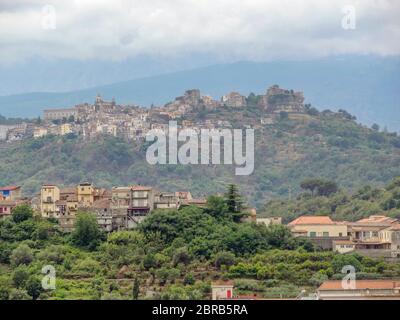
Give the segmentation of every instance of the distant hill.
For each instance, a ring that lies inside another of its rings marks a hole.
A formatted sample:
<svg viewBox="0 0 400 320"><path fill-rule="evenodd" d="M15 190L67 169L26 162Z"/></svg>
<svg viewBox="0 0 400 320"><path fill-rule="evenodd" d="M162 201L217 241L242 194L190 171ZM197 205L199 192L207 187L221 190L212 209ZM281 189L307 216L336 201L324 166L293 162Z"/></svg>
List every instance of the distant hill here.
<svg viewBox="0 0 400 320"><path fill-rule="evenodd" d="M225 191L225 183L236 182L251 204L261 209L269 199L294 197L301 192L300 187L301 182L309 178L321 178L336 182L343 190L356 190L366 184L382 186L400 174L400 139L398 135L376 131L357 124L345 113L326 113L307 115L295 120L281 116L272 124L263 125L255 131L255 170L251 176L234 176L234 165L148 165L145 156L145 145L130 143L108 136L100 137L96 140L84 141L75 137L46 137L39 139L29 139L21 142L0 144L0 185L19 184L23 186L25 192L32 194L39 192L41 184L52 183L66 186L73 185L83 181L93 181L96 185L109 188L113 186L137 184L156 186L166 191L191 190L196 197ZM229 119L235 128L240 128L248 124L260 124L260 109L253 107L240 110L221 107L212 113L200 116Z"/></svg>
<svg viewBox="0 0 400 320"><path fill-rule="evenodd" d="M365 56L366 57L347 57L332 59L322 59L310 61L272 62L265 63L245 62L214 66L132 80L78 91L54 93L38 92L0 97L0 114L11 117L31 117L41 115L44 108L64 107L83 102L92 102L96 94L100 93L107 99L115 97L118 103L130 103L148 106L153 103L157 105L164 104L182 94L186 89L198 88L205 94L209 94L217 98L230 91L238 91L246 95L253 91L257 93L264 93L266 88L274 84L303 91L307 101L320 110L327 108L335 110L342 108L356 115L361 122L371 124L375 122L392 130L400 131L400 57L381 58Z"/></svg>

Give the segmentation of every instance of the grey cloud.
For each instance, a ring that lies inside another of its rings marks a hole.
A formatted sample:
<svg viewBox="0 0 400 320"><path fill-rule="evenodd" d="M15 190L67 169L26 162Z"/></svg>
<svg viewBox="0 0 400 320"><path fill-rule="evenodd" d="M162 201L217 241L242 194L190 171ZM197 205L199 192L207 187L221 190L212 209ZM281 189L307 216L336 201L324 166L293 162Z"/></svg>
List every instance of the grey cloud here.
<svg viewBox="0 0 400 320"><path fill-rule="evenodd" d="M176 55L185 52L200 52L242 59L259 59L322 56L334 54L365 53L384 55L400 54L400 25L398 17L400 12L400 3L395 0L262 0L163 0L120 0L108 1L104 0L8 1L3 0L0 5L0 64L35 56L50 58L90 59L95 58L118 60L139 55ZM356 30L343 30L341 26L342 8L346 5L354 5L356 9L357 26ZM42 19L46 18L42 10L44 5L53 5L56 11L56 30L48 30L42 29Z"/></svg>

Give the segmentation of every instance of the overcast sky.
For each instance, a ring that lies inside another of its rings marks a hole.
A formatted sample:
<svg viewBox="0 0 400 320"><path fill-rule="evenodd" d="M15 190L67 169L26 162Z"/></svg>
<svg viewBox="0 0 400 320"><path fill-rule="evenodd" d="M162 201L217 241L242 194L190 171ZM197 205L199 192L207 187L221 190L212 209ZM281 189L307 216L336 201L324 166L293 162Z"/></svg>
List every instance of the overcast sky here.
<svg viewBox="0 0 400 320"><path fill-rule="evenodd" d="M11 64L34 56L44 58L89 60L94 58L117 61L142 55L176 57L192 54L214 55L220 58L247 60L292 59L341 54L361 54L398 55L400 51L400 1L396 0L188 0L44 0L0 0L0 64ZM342 27L342 20L345 15L344 7L350 5L355 8L356 20L356 30L347 30Z"/></svg>

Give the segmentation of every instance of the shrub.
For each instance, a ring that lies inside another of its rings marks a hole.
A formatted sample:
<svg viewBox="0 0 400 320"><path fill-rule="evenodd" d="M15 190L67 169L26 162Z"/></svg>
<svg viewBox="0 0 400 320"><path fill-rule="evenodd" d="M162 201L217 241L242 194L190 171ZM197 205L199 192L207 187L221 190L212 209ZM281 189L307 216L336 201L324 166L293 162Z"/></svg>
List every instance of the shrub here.
<svg viewBox="0 0 400 320"><path fill-rule="evenodd" d="M22 264L26 264L24 265L30 264L33 260L33 253L31 248L29 248L26 244L22 244L12 251L10 258L11 264L14 266L18 266Z"/></svg>

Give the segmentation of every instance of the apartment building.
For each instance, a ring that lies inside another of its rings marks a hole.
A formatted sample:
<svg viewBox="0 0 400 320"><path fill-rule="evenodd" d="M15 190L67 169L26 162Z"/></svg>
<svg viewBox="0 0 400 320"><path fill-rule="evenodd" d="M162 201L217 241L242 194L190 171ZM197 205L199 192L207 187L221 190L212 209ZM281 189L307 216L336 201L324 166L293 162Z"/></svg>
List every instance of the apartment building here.
<svg viewBox="0 0 400 320"><path fill-rule="evenodd" d="M126 226L129 230L134 227L143 220L146 215L150 213L150 211L154 209L154 191L152 187L140 186L130 186L126 187L112 187L111 208L114 214L121 216L125 215L127 218L127 222Z"/></svg>
<svg viewBox="0 0 400 320"><path fill-rule="evenodd" d="M172 192L163 192L155 195L154 206L155 209L179 209L180 205L180 200L176 193Z"/></svg>
<svg viewBox="0 0 400 320"><path fill-rule="evenodd" d="M86 207L90 207L94 202L94 188L92 184L88 182L80 183L77 187L77 194L79 206Z"/></svg>
<svg viewBox="0 0 400 320"><path fill-rule="evenodd" d="M57 186L53 185L43 185L41 189L40 203L41 213L42 217L50 218L51 217L58 218L59 216L59 212L57 211L57 207L56 203L60 200L60 190Z"/></svg>

